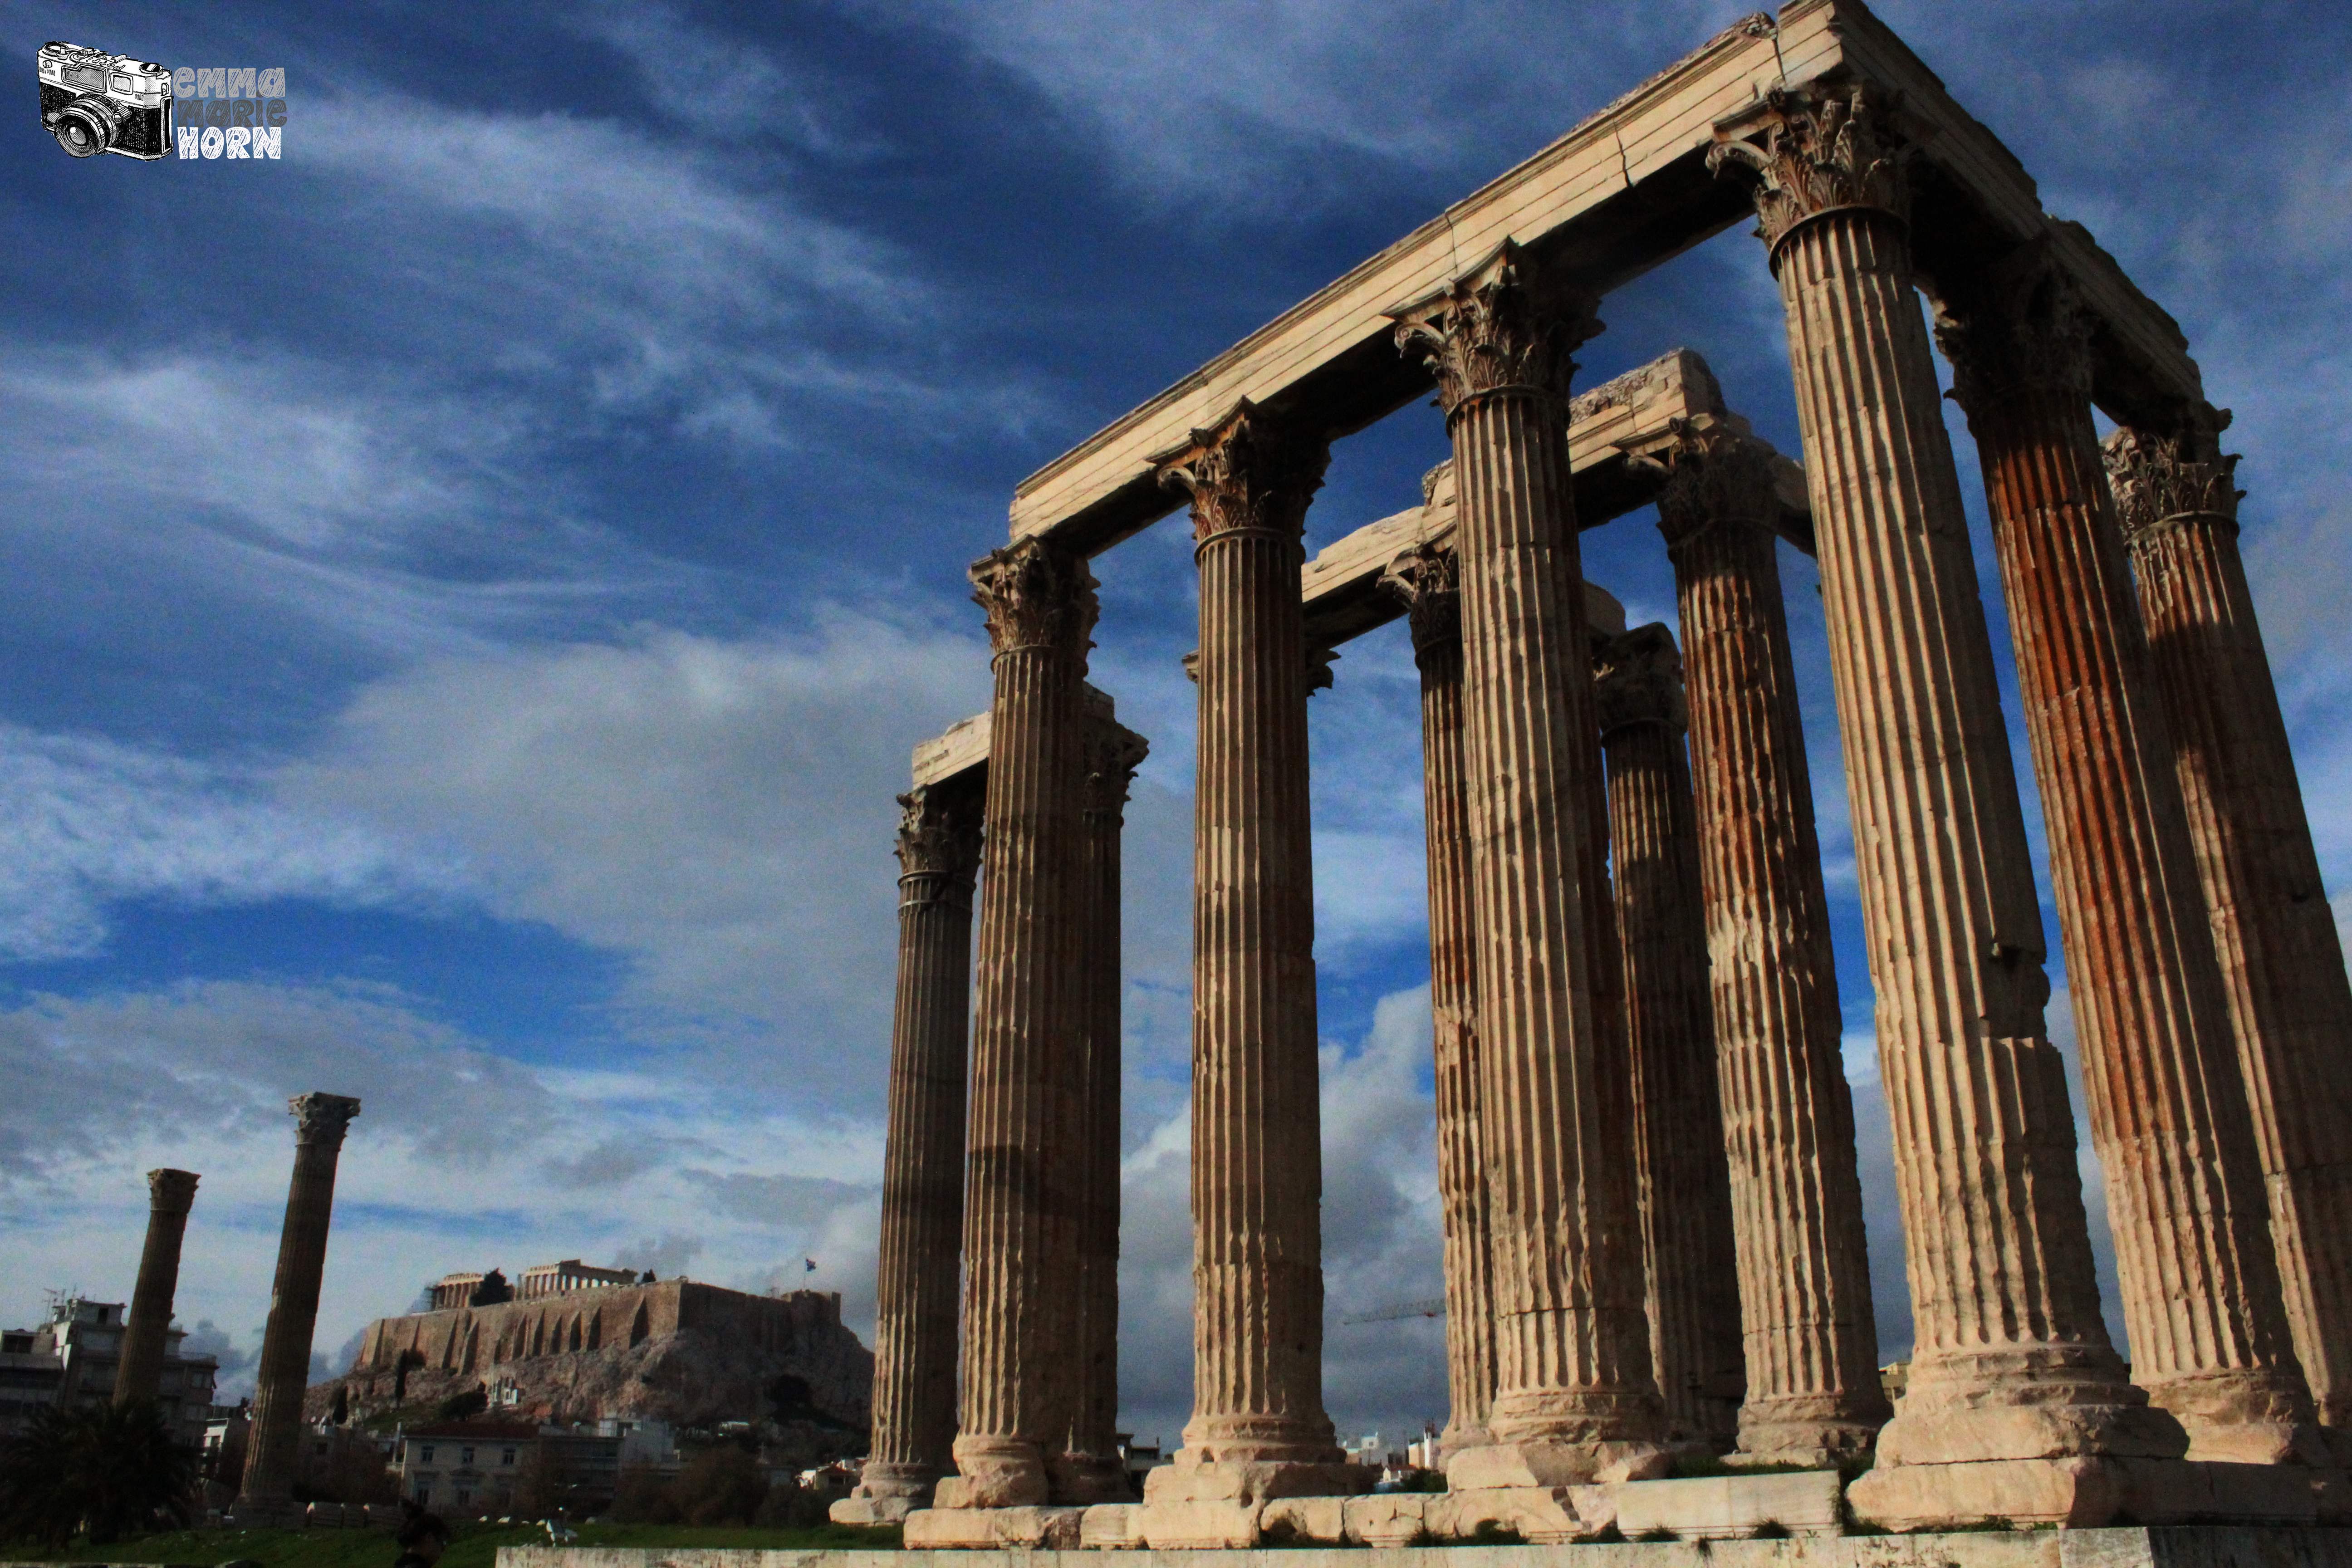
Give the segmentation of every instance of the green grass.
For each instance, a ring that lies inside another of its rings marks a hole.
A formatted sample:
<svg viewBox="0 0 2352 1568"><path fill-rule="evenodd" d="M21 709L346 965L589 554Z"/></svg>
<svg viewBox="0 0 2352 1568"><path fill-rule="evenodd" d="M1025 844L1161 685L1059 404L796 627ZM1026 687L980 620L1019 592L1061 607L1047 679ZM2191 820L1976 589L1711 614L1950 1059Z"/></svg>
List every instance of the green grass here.
<svg viewBox="0 0 2352 1568"><path fill-rule="evenodd" d="M0 1561L193 1564L212 1565L244 1558L270 1568L387 1568L399 1551L389 1531L374 1530L237 1531L171 1531L131 1538L100 1548L79 1542L63 1552L26 1545L0 1546ZM865 1529L831 1525L805 1530L600 1524L575 1526L578 1545L604 1547L820 1549L898 1549L901 1538L897 1528ZM453 1528L455 1537L436 1568L493 1568L499 1546L545 1543L546 1534L537 1526L458 1522Z"/></svg>

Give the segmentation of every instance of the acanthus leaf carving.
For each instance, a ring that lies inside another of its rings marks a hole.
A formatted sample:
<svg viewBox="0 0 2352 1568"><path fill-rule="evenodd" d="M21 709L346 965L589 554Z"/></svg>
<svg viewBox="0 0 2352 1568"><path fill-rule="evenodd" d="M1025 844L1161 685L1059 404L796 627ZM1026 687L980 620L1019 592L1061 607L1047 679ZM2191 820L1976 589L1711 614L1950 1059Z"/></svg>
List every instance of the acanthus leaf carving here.
<svg viewBox="0 0 2352 1568"><path fill-rule="evenodd" d="M1727 137L1708 151L1707 165L1718 176L1735 171L1749 182L1759 221L1759 234L1777 260L1780 242L1804 220L1843 208L1872 208L1902 219L1907 213L1906 147L1890 143L1885 135L1884 109L1870 88L1860 85L1823 98L1776 87L1765 95L1765 139L1762 145Z"/></svg>
<svg viewBox="0 0 2352 1568"><path fill-rule="evenodd" d="M933 875L967 879L977 868L981 846L982 805L978 790L927 784L896 797L903 815L895 849L904 876Z"/></svg>
<svg viewBox="0 0 2352 1568"><path fill-rule="evenodd" d="M1273 533L1296 541L1302 539L1307 507L1321 486L1329 458L1329 441L1244 398L1219 426L1192 431L1186 444L1152 458L1160 484L1190 495L1196 542L1203 543L1223 535L1244 532Z"/></svg>
<svg viewBox="0 0 2352 1568"><path fill-rule="evenodd" d="M1705 529L1726 522L1771 529L1781 509L1776 482L1780 459L1773 448L1736 424L1721 419L1696 420L1679 416L1668 422L1672 438L1664 447L1629 458L1630 466L1663 479L1664 484L1656 501L1660 527L1670 550Z"/></svg>
<svg viewBox="0 0 2352 1568"><path fill-rule="evenodd" d="M2102 453L2126 538L2135 545L2156 537L2178 521L2191 517L2218 518L2234 531L2238 502L2244 493L2234 487L2234 471L2240 458L2220 450L2220 436L2231 421L2231 412L2200 405L2179 431L2168 433L2119 426L2103 444Z"/></svg>
<svg viewBox="0 0 2352 1568"><path fill-rule="evenodd" d="M1383 572L1380 587L1406 606L1412 641L1417 651L1460 638L1458 554L1451 546L1425 541L1399 554Z"/></svg>
<svg viewBox="0 0 2352 1568"><path fill-rule="evenodd" d="M1127 801L1136 772L1150 752L1145 738L1113 721L1094 724L1087 738L1087 756L1083 810L1090 816L1116 821Z"/></svg>
<svg viewBox="0 0 2352 1568"><path fill-rule="evenodd" d="M1687 727L1687 711L1680 655L1669 630L1663 623L1650 623L1607 640L1595 657L1594 693L1602 736L1639 724L1663 725L1679 730Z"/></svg>
<svg viewBox="0 0 2352 1568"><path fill-rule="evenodd" d="M1516 389L1566 400L1577 363L1571 356L1575 348L1602 331L1594 295L1568 287L1507 239L1488 259L1433 297L1391 315L1400 353L1419 354L1437 380L1439 402L1451 420L1468 401L1489 394Z"/></svg>
<svg viewBox="0 0 2352 1568"><path fill-rule="evenodd" d="M1973 417L1990 399L2025 386L2088 398L2092 384L2091 339L2094 322L2072 281L2050 256L2046 241L2038 238L2018 247L1949 296L1935 301L1935 340L1953 369L1952 398Z"/></svg>
<svg viewBox="0 0 2352 1568"><path fill-rule="evenodd" d="M1095 581L1081 557L1043 538L1029 538L994 551L971 565L967 573L976 590L972 599L983 608L993 653L999 657L1020 649L1045 647L1080 657L1087 650L1097 611Z"/></svg>
<svg viewBox="0 0 2352 1568"><path fill-rule="evenodd" d="M344 1140L351 1121L359 1114L362 1104L359 1099L315 1091L289 1099L289 1110L297 1119L297 1144L320 1144L338 1148Z"/></svg>

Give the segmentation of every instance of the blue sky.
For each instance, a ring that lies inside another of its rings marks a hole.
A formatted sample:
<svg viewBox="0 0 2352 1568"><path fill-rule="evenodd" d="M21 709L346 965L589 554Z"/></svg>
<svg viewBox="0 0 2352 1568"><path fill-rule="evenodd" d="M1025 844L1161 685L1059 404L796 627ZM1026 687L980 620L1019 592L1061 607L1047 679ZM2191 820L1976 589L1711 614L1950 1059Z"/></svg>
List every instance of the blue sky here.
<svg viewBox="0 0 2352 1568"><path fill-rule="evenodd" d="M745 1285L815 1282L869 1321L893 931L890 837L909 746L986 701L985 650L961 567L998 542L1016 480L1727 24L1729 5L1122 5L1085 0L910 6L844 1L779 7L0 5L19 68L55 37L177 64L283 66L289 112L278 163L68 161L23 112L0 162L9 234L0 368L0 1320L32 1320L48 1286L128 1294L151 1165L201 1171L180 1307L236 1363L262 1323L289 1153L283 1097L313 1087L362 1095L320 1316L322 1354L446 1269L582 1256ZM2332 890L2352 890L2345 321L2352 178L2334 142L2352 69L2352 18L2333 5L1906 5L1881 13L2185 327L2244 460L2245 542ZM1437 1294L1413 674L1400 628L1350 645L1314 711L1330 1296L1336 1311ZM1095 677L1154 745L1129 816L1125 1410L1171 1440L1189 1401L1183 1107L1192 593L1182 529L1162 525L1107 556ZM1755 241L1736 230L1610 298L1584 384L1687 344L1767 437L1797 449L1778 306ZM1908 1343L1825 662L1807 563L1785 559L1836 915L1885 1352ZM1444 1408L1436 1324L1333 1330L1328 1400L1343 1429L1399 1428ZM1317 544L1412 502L1444 431L1418 403L1341 445L1308 525ZM1588 534L1587 568L1642 620L1671 617L1671 579L1649 518Z"/></svg>

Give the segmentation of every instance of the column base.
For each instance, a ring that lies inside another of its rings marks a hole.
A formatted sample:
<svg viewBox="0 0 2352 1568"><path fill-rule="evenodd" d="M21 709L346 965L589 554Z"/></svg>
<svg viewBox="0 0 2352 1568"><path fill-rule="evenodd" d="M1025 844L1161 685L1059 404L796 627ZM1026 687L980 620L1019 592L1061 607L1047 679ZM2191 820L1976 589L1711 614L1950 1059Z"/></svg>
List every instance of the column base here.
<svg viewBox="0 0 2352 1568"><path fill-rule="evenodd" d="M2274 1368L2239 1369L2145 1384L2150 1402L2176 1417L2189 1435L2189 1459L2221 1463L2327 1466L2334 1460L2301 1383Z"/></svg>
<svg viewBox="0 0 2352 1568"><path fill-rule="evenodd" d="M1144 1479L1145 1504L1204 1503L1260 1504L1278 1499L1359 1495L1370 1491L1381 1474L1373 1468L1334 1459L1318 1461L1199 1458L1195 1449L1181 1449L1171 1464L1152 1468Z"/></svg>
<svg viewBox="0 0 2352 1568"><path fill-rule="evenodd" d="M855 1526L878 1526L902 1523L912 1512L928 1506L934 1483L925 1483L919 1490L868 1490L864 1481L847 1496L835 1500L828 1509L828 1518L833 1523Z"/></svg>
<svg viewBox="0 0 2352 1568"><path fill-rule="evenodd" d="M1084 1509L1022 1506L1001 1508L970 1507L916 1510L905 1517L902 1545L907 1550L1034 1548L1060 1551L1079 1549Z"/></svg>
<svg viewBox="0 0 2352 1568"><path fill-rule="evenodd" d="M1107 1455L1069 1453L1055 1457L1047 1465L1049 1484L1055 1503L1076 1506L1133 1502L1136 1496L1123 1461L1115 1454Z"/></svg>
<svg viewBox="0 0 2352 1568"><path fill-rule="evenodd" d="M2147 1393L2124 1379L2121 1360L2104 1346L2056 1346L2006 1350L1915 1363L1897 1413L1878 1434L1875 1451L1879 1468L2090 1458L2179 1459L2187 1454L2189 1436L2172 1414L2150 1405Z"/></svg>
<svg viewBox="0 0 2352 1568"><path fill-rule="evenodd" d="M1672 1471L1672 1452L1664 1443L1649 1441L1530 1439L1496 1442L1448 1457L1444 1467L1450 1490L1548 1489L1666 1478Z"/></svg>
<svg viewBox="0 0 2352 1568"><path fill-rule="evenodd" d="M2311 1471L2294 1467L2203 1463L2185 1460L2069 1456L2055 1458L1880 1467L1857 1479L1846 1490L1848 1505L1856 1520L1896 1531L1972 1528L1988 1525L2095 1527L2121 1521L2140 1524L2312 1524L2319 1518L2319 1487Z"/></svg>
<svg viewBox="0 0 2352 1568"><path fill-rule="evenodd" d="M1869 1397L1853 1394L1806 1395L1751 1402L1741 1413L1738 1447L1722 1461L1728 1467L1795 1466L1810 1469L1839 1468L1850 1471L1869 1468L1882 1430L1893 1415L1891 1405L1875 1394Z"/></svg>
<svg viewBox="0 0 2352 1568"><path fill-rule="evenodd" d="M1038 1445L1025 1440L998 1437L960 1436L952 1443L951 1455L958 1474L941 1478L937 1483L931 1505L934 1510L994 1510L1043 1507L1050 1500L1050 1485L1045 1460Z"/></svg>

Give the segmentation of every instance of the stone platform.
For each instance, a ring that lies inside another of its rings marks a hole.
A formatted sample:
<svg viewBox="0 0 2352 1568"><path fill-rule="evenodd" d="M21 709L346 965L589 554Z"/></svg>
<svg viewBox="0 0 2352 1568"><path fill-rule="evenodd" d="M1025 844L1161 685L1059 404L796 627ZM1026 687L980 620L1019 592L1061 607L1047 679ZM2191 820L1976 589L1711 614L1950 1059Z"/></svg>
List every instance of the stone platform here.
<svg viewBox="0 0 2352 1568"><path fill-rule="evenodd" d="M2352 1568L2352 1529L2180 1526L1633 1542L1547 1546L1507 1545L1370 1549L1360 1547L1261 1549L1216 1554L1169 1553L1166 1568ZM944 1552L835 1550L597 1549L521 1546L499 1549L497 1568L1085 1568L1101 1558L1029 1549Z"/></svg>

